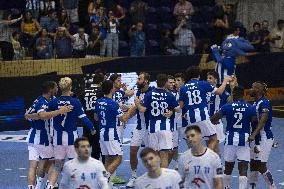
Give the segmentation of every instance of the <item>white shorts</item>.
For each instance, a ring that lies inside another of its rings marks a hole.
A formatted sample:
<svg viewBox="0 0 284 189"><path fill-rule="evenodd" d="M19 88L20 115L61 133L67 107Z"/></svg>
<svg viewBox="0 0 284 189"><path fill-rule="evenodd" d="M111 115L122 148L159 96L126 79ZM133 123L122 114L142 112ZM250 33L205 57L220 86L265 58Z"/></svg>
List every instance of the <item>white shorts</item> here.
<svg viewBox="0 0 284 189"><path fill-rule="evenodd" d="M42 145L28 144L29 158L29 160L33 160L38 161L42 159L42 160L46 160L54 158L54 153L53 148L50 144L49 146Z"/></svg>
<svg viewBox="0 0 284 189"><path fill-rule="evenodd" d="M117 140L107 141L100 140L100 146L102 155L120 155L122 156L123 154L122 143L121 143L118 141Z"/></svg>
<svg viewBox="0 0 284 189"><path fill-rule="evenodd" d="M206 120L198 122L197 122L189 125L189 126L194 125L200 126L199 127L201 130L202 134L204 138L207 138L215 134L216 134L216 126L212 124L210 120Z"/></svg>
<svg viewBox="0 0 284 189"><path fill-rule="evenodd" d="M69 159L73 159L77 157L77 156L74 145L55 145L54 148L54 158L57 160L64 160L66 156Z"/></svg>
<svg viewBox="0 0 284 189"><path fill-rule="evenodd" d="M239 146L229 145L225 145L224 148L224 160L227 162L235 162L235 160L242 161L250 162L250 147L248 146Z"/></svg>
<svg viewBox="0 0 284 189"><path fill-rule="evenodd" d="M220 120L219 124L213 126L217 127L216 128L217 139L219 143L221 143L225 141L225 135L223 129L223 124Z"/></svg>
<svg viewBox="0 0 284 189"><path fill-rule="evenodd" d="M251 144L251 159L256 160L263 162L268 162L269 157L272 147L274 140L275 139L265 139L267 140L260 141L260 145L257 145L258 150L260 151L259 153L255 153L254 150L255 144Z"/></svg>
<svg viewBox="0 0 284 189"><path fill-rule="evenodd" d="M179 144L179 132L180 131L176 130L174 131L173 132L173 148L177 148Z"/></svg>
<svg viewBox="0 0 284 189"><path fill-rule="evenodd" d="M132 132L131 140L130 145L131 146L135 146L140 147L143 143L145 146L149 146L147 145L148 131L144 129L142 130L137 130L135 127Z"/></svg>
<svg viewBox="0 0 284 189"><path fill-rule="evenodd" d="M173 148L173 133L171 131L167 131L163 130L164 131L158 131L154 133L149 133L148 138L148 147L149 147L157 151L164 150L172 150Z"/></svg>

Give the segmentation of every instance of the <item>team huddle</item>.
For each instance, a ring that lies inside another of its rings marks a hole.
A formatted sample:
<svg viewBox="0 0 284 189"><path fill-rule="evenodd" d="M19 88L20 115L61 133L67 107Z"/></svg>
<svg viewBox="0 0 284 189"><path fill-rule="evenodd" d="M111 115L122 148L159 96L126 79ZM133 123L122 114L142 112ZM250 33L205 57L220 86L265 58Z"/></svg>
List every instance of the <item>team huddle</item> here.
<svg viewBox="0 0 284 189"><path fill-rule="evenodd" d="M137 124L133 129L130 145L130 156L131 176L126 187L140 189L176 189L180 188L195 189L232 189L232 172L236 161L238 162L239 178L239 189L256 189L259 175L263 177L269 189L276 189L271 172L267 169L267 164L274 140L271 129L272 115L272 108L270 102L265 97L267 90L266 84L258 81L253 83L249 92L254 101L253 105L244 100L244 89L238 85L236 78L232 76L223 77L221 84L217 86L220 77L216 71L207 72L207 81L200 81L201 70L197 67L191 65L184 74L178 73L173 76L162 74L157 75L156 79L157 87L150 87L150 74L145 72L139 73L137 81L137 90L127 90L121 83L121 76L117 74L110 75L109 80L104 77L98 82L101 94L95 98L91 107L93 114L93 118L88 118L80 101L72 95L72 80L67 77L61 78L58 84L49 80L42 85L42 95L37 98L25 115L32 125L27 138L29 155L28 189L39 189L44 187L48 189L78 189L115 188L111 181L123 159L123 131L131 117L136 116ZM98 137L98 145L93 145L93 141L85 137L78 137L76 122L79 118L91 135ZM139 153L141 161L148 171L139 178L137 174L138 160L138 152L142 145L144 149ZM92 145L92 151L100 149L101 161L90 157ZM186 142L188 149L179 156L181 142ZM219 144L224 142L224 154L220 151ZM62 93L60 97L55 97L59 87ZM173 161L174 169L169 169L169 164ZM48 181L44 182L45 173L48 173ZM126 102L132 95L134 100ZM202 141L206 141L206 148ZM224 167L221 158L225 161Z"/></svg>

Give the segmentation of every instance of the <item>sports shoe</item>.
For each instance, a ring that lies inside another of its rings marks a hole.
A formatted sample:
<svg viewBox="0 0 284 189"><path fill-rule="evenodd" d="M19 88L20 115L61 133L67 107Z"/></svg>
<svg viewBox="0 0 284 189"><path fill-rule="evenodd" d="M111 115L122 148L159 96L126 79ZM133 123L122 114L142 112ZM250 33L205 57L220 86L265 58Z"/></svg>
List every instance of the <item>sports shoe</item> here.
<svg viewBox="0 0 284 189"><path fill-rule="evenodd" d="M129 181L126 186L128 188L133 188L134 186L134 182L135 184L136 177L131 177L129 180Z"/></svg>
<svg viewBox="0 0 284 189"><path fill-rule="evenodd" d="M110 181L114 184L125 184L126 182L126 181L122 179L117 176L116 176Z"/></svg>

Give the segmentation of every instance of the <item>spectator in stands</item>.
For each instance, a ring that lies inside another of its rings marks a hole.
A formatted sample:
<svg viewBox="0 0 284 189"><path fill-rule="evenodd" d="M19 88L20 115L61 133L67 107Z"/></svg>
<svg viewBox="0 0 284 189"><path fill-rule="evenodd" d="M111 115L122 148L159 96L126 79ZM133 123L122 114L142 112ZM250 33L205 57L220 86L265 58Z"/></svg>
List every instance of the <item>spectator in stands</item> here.
<svg viewBox="0 0 284 189"><path fill-rule="evenodd" d="M62 9L65 9L70 17L70 20L71 24L77 24L79 22L78 13L78 0L60 0L60 4Z"/></svg>
<svg viewBox="0 0 284 189"><path fill-rule="evenodd" d="M75 40L73 44L73 57L76 58L84 58L86 56L87 46L88 48L89 35L85 33L85 29L83 27L79 27L78 32L72 36L76 39Z"/></svg>
<svg viewBox="0 0 284 189"><path fill-rule="evenodd" d="M143 24L142 22L138 22L137 24L132 26L129 30L128 35L129 33L130 43L130 56L142 56L146 53L144 53L145 47L145 34L143 30Z"/></svg>
<svg viewBox="0 0 284 189"><path fill-rule="evenodd" d="M104 13L104 7L100 7L100 8L95 10L95 15L94 13L91 17L90 15L90 22L92 23L96 23L94 24L99 25L104 18L105 20Z"/></svg>
<svg viewBox="0 0 284 189"><path fill-rule="evenodd" d="M33 19L31 11L26 11L23 18L21 25L21 42L24 48L28 49L27 50L26 52L30 55L31 52L34 44L36 35L38 34L41 29L41 28L37 20Z"/></svg>
<svg viewBox="0 0 284 189"><path fill-rule="evenodd" d="M229 24L227 15L225 14L225 10L226 8L223 0L219 0L215 2L217 3L216 4L214 8L214 13L213 28L214 32L213 44L216 44L220 46L224 39L227 34L228 34Z"/></svg>
<svg viewBox="0 0 284 189"><path fill-rule="evenodd" d="M248 39L254 47L257 52L261 52L262 50L262 37L260 29L261 26L259 22L255 22L253 25L253 31L249 33L248 38Z"/></svg>
<svg viewBox="0 0 284 189"><path fill-rule="evenodd" d="M122 6L121 6L116 2L118 1L112 0L108 0L107 6L108 10L113 12L114 16L119 20L120 23L125 17L125 12Z"/></svg>
<svg viewBox="0 0 284 189"><path fill-rule="evenodd" d="M56 58L71 58L72 56L72 42L76 41L75 40L75 39L69 32L66 28L62 27L58 27L58 28L55 39L55 46Z"/></svg>
<svg viewBox="0 0 284 189"><path fill-rule="evenodd" d="M55 37L56 32L59 25L58 23L57 16L56 12L53 10L51 10L48 14L47 16L42 17L40 23L41 27L46 28L47 28L48 33L53 37Z"/></svg>
<svg viewBox="0 0 284 189"><path fill-rule="evenodd" d="M11 19L12 16L10 12L8 11L4 11L2 18L2 19L0 22L0 45L2 57L4 61L13 60L14 52L13 47L11 41L11 29L9 26L21 20L22 18L22 16L16 19Z"/></svg>
<svg viewBox="0 0 284 189"><path fill-rule="evenodd" d="M112 11L109 11L109 16L108 25L108 29L106 41L107 41L107 57L117 57L118 55L119 37L119 23L117 19L113 14Z"/></svg>
<svg viewBox="0 0 284 189"><path fill-rule="evenodd" d="M63 9L59 12L58 23L60 27L64 27L69 30L70 28L70 19L66 10L64 9Z"/></svg>
<svg viewBox="0 0 284 189"><path fill-rule="evenodd" d="M28 11L32 12L32 15L34 15L35 19L38 19L40 15L40 3L39 1L41 0L26 0L25 10Z"/></svg>
<svg viewBox="0 0 284 189"><path fill-rule="evenodd" d="M179 22L183 19L189 20L193 14L194 12L193 6L192 5L189 1L183 0L179 0L179 2L175 5L173 15L174 13L174 15L178 21Z"/></svg>
<svg viewBox="0 0 284 189"><path fill-rule="evenodd" d="M188 25L186 19L182 19L180 23L176 29L174 30L175 40L175 44L176 48L180 51L181 55L191 55L195 53L196 44L196 40L194 35L192 31L188 28Z"/></svg>
<svg viewBox="0 0 284 189"><path fill-rule="evenodd" d="M277 26L274 28L272 30L269 37L271 42L270 47L271 52L284 52L284 20L279 19L277 22Z"/></svg>
<svg viewBox="0 0 284 189"><path fill-rule="evenodd" d="M233 29L232 28L236 20L236 14L235 5L233 4L229 4L225 5L225 14L226 16L228 21L229 29Z"/></svg>
<svg viewBox="0 0 284 189"><path fill-rule="evenodd" d="M12 34L11 41L13 46L14 52L14 60L20 60L24 58L24 53L25 55L24 51L25 52L23 47L21 45L19 41L19 36L20 36L19 32L15 31Z"/></svg>
<svg viewBox="0 0 284 189"><path fill-rule="evenodd" d="M36 58L39 59L48 59L53 58L53 46L51 38L48 36L48 32L46 28L42 28L41 33L40 31L40 36L36 41Z"/></svg>
<svg viewBox="0 0 284 189"><path fill-rule="evenodd" d="M40 16L45 15L50 11L52 10L56 10L58 6L58 0L39 0L40 10Z"/></svg>
<svg viewBox="0 0 284 189"><path fill-rule="evenodd" d="M180 50L179 52L175 47L172 39L170 35L171 35L171 33L169 29L164 29L166 30L162 30L161 33L160 47L162 51L163 54L166 55L178 55L180 54Z"/></svg>
<svg viewBox="0 0 284 189"><path fill-rule="evenodd" d="M88 8L88 12L89 16L93 15L96 11L98 9L101 7L104 7L104 5L102 0L93 0L93 1L91 0L89 3Z"/></svg>
<svg viewBox="0 0 284 189"><path fill-rule="evenodd" d="M131 3L129 12L131 16L132 21L131 19L131 23L134 24L135 24L139 22L145 23L145 20L148 7L147 3L146 3L142 0L135 0Z"/></svg>
<svg viewBox="0 0 284 189"><path fill-rule="evenodd" d="M265 21L262 21L261 28L262 43L263 51L266 52L270 52L269 36L270 32L268 28L269 28L269 22L267 20L263 20Z"/></svg>
<svg viewBox="0 0 284 189"><path fill-rule="evenodd" d="M105 53L105 44L104 42L103 35L100 31L99 28L100 27L96 25L92 25L92 31L90 35L89 40L87 54L90 55L100 56L103 57ZM104 45L104 47L103 47L102 46ZM104 52L103 49L103 48L104 48Z"/></svg>

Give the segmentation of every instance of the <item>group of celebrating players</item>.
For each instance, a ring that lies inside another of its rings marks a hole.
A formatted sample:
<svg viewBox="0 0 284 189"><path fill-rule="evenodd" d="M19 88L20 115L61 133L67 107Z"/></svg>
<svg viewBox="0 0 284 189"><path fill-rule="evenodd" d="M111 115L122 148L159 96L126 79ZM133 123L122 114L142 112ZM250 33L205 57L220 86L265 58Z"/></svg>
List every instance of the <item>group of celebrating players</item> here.
<svg viewBox="0 0 284 189"><path fill-rule="evenodd" d="M140 73L137 80L137 90L122 89L120 74L114 74L108 79L101 74L101 80L97 82L101 93L94 101L91 107L93 114L94 121L86 115L80 101L72 95L72 80L67 77L61 78L58 84L52 81L45 82L42 86L42 95L37 98L25 115L32 125L27 138L29 154L29 160L28 189L38 189L42 188L51 189L58 187L57 181L61 172L62 177L59 185L59 189L79 189L114 188L111 180L122 161L123 155L122 143L123 139L123 132L129 118L136 116L137 124L133 129L130 145L130 154L131 176L127 184L128 188L169 189L185 188L190 189L200 188L205 189L231 189L232 173L235 161L238 161L239 179L239 189L245 189L248 184L250 189L256 189L258 176L262 175L269 189L276 189L271 172L267 169L267 163L274 139L271 129L272 117L272 108L270 102L265 97L267 90L266 84L262 82L254 82L249 92L254 101L253 105L244 100L244 89L238 84L235 76L226 76L217 88L219 77L217 72L213 71L207 72L207 81L200 81L201 70L197 67L191 66L183 74L178 73L173 76L162 74L157 75L155 88L150 86L150 75L144 72ZM91 135L97 136L98 142L93 141L84 137L78 137L76 121L78 117L89 130ZM146 146L140 153L141 160L148 171L140 177L137 176L138 159L137 154L141 146ZM93 152L100 148L103 162L90 157L90 145ZM180 144L185 141L189 149L180 155L178 153ZM134 101L125 103L126 97L134 96ZM174 161L174 166L176 170L168 169L170 161ZM220 151L219 144L224 142L224 155ZM226 119L225 135L223 131L222 118ZM62 93L60 97L55 97L59 87ZM44 182L45 173L48 173L48 181ZM225 164L223 168L220 158L224 158ZM206 140L207 148L201 141ZM248 177L248 169L250 165L250 171ZM66 158L70 159L64 164ZM98 127L93 123L98 123Z"/></svg>

